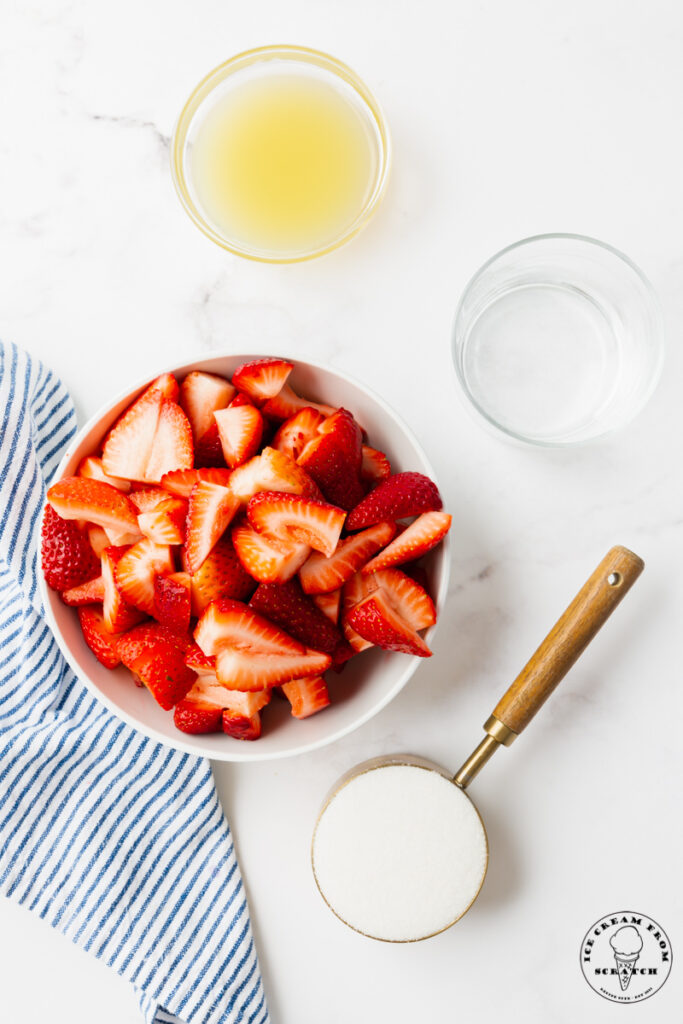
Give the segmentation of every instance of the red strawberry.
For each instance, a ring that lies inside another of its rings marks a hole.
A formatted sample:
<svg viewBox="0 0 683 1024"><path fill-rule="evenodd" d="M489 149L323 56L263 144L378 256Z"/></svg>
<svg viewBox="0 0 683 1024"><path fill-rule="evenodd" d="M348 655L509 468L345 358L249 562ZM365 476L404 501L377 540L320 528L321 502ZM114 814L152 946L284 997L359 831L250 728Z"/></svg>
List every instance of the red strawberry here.
<svg viewBox="0 0 683 1024"><path fill-rule="evenodd" d="M244 601L249 599L256 585L250 574L244 569L229 539L226 535L218 541L195 574L191 576L192 602L192 614L199 617L211 601L223 597Z"/></svg>
<svg viewBox="0 0 683 1024"><path fill-rule="evenodd" d="M120 664L118 649L117 638L107 631L102 613L97 609L89 607L79 607L78 612L79 620L85 641L94 654L98 661L108 669L113 669Z"/></svg>
<svg viewBox="0 0 683 1024"><path fill-rule="evenodd" d="M141 397L153 391L160 391L165 399L177 402L179 397L180 391L177 381L173 374L169 373L164 373L151 382L143 393Z"/></svg>
<svg viewBox="0 0 683 1024"><path fill-rule="evenodd" d="M78 468L77 475L102 481L125 493L129 492L131 488L130 481L122 478L110 476L106 474L103 467L101 458L92 456L89 456L81 460Z"/></svg>
<svg viewBox="0 0 683 1024"><path fill-rule="evenodd" d="M193 486L200 480L227 486L231 476L231 470L223 468L200 468L172 472L165 474L161 481L161 487L168 492L177 496L189 498Z"/></svg>
<svg viewBox="0 0 683 1024"><path fill-rule="evenodd" d="M248 523L242 523L233 528L231 536L235 552L245 571L256 581L282 583L294 576L309 556L311 549L307 544L290 541L284 541L257 533Z"/></svg>
<svg viewBox="0 0 683 1024"><path fill-rule="evenodd" d="M237 393L230 403L230 407L237 407L245 405L254 405L254 401L245 394L238 391Z"/></svg>
<svg viewBox="0 0 683 1024"><path fill-rule="evenodd" d="M104 588L103 615L105 627L109 633L118 633L129 630L139 622L144 616L140 611L127 603L122 596L115 582L115 574L117 565L128 549L123 548L108 547L102 552L101 561L101 569Z"/></svg>
<svg viewBox="0 0 683 1024"><path fill-rule="evenodd" d="M191 427L187 418L180 406L174 402L163 401L150 455L142 479L147 482L159 482L165 474L173 471L190 469L193 465L194 453Z"/></svg>
<svg viewBox="0 0 683 1024"><path fill-rule="evenodd" d="M133 664L140 655L162 642L171 646L181 653L189 663L189 652L194 645L188 633L179 633L158 622L147 621L129 630L118 638L118 649L121 660L126 667L131 668ZM191 663L187 667L193 667Z"/></svg>
<svg viewBox="0 0 683 1024"><path fill-rule="evenodd" d="M220 732L222 727L222 708L209 704L205 705L197 701L189 701L186 696L176 704L174 710L174 723L177 729L187 734L196 735Z"/></svg>
<svg viewBox="0 0 683 1024"><path fill-rule="evenodd" d="M63 520L48 503L44 510L41 531L41 560L43 573L47 584L50 588L61 592L81 585L97 576L100 570L99 562L89 542L88 534L82 531L76 522Z"/></svg>
<svg viewBox="0 0 683 1024"><path fill-rule="evenodd" d="M298 581L291 580L283 584L260 584L250 601L249 606L259 613L278 625L303 645L331 655L344 643L341 633L302 591Z"/></svg>
<svg viewBox="0 0 683 1024"><path fill-rule="evenodd" d="M201 702L207 705L211 704L224 710L230 710L248 716L254 715L270 702L272 691L269 689L248 692L228 689L219 683L215 673L199 674L192 688L187 695L186 700Z"/></svg>
<svg viewBox="0 0 683 1024"><path fill-rule="evenodd" d="M224 647L217 653L217 677L220 682L229 689L245 690L259 690L310 675L320 675L330 667L331 660L329 656L313 650L308 650L301 654L277 654L248 651L231 647Z"/></svg>
<svg viewBox="0 0 683 1024"><path fill-rule="evenodd" d="M428 658L432 653L419 634L406 623L395 610L383 588L379 587L353 607L348 614L348 622L353 629L370 642L385 649L407 653Z"/></svg>
<svg viewBox="0 0 683 1024"><path fill-rule="evenodd" d="M273 537L307 544L328 556L335 551L344 523L345 513L340 509L328 503L280 492L260 492L250 499L247 509L248 518L254 529Z"/></svg>
<svg viewBox="0 0 683 1024"><path fill-rule="evenodd" d="M334 553L327 558L319 553L313 553L299 571L300 580L304 591L309 594L323 593L338 589L348 580L378 551L391 541L396 532L396 525L384 522L340 541Z"/></svg>
<svg viewBox="0 0 683 1024"><path fill-rule="evenodd" d="M347 510L354 508L361 501L364 491L360 479L362 452L362 438L360 429L350 412L340 409L323 423L323 431L306 445L298 461L321 488L326 498L334 504Z"/></svg>
<svg viewBox="0 0 683 1024"><path fill-rule="evenodd" d="M103 529L98 526L90 526L87 531L88 540L93 551L99 562L103 550L110 545L109 539Z"/></svg>
<svg viewBox="0 0 683 1024"><path fill-rule="evenodd" d="M183 653L171 641L159 639L148 646L130 665L130 669L144 684L148 688L159 705L166 710L170 710L179 701L183 699L192 686L196 677L195 673L185 665Z"/></svg>
<svg viewBox="0 0 683 1024"><path fill-rule="evenodd" d="M228 690L217 683L215 676L199 676L184 699L175 706L174 722L181 731L192 733L205 733L223 730L223 724L226 719L228 727L225 731L236 738L245 739L256 739L260 734L260 718L258 712L271 699L268 690L250 693Z"/></svg>
<svg viewBox="0 0 683 1024"><path fill-rule="evenodd" d="M65 604L72 606L77 606L95 603L102 603L104 599L104 582L101 575L85 583L70 589L62 593L61 596Z"/></svg>
<svg viewBox="0 0 683 1024"><path fill-rule="evenodd" d="M137 532L137 520L135 508L126 496L110 485L98 480L81 477L66 477L51 486L47 493L48 501L61 518L70 520L77 519L86 521L118 533Z"/></svg>
<svg viewBox="0 0 683 1024"><path fill-rule="evenodd" d="M322 498L319 489L307 472L287 455L271 447L264 447L260 455L254 457L233 471L230 480L230 488L239 500L246 503L254 494L263 491L279 491L301 495L305 497Z"/></svg>
<svg viewBox="0 0 683 1024"><path fill-rule="evenodd" d="M436 621L436 615L433 601L422 586L408 575L396 569L383 569L365 578L371 587L382 587L387 598L397 613L416 631L432 626Z"/></svg>
<svg viewBox="0 0 683 1024"><path fill-rule="evenodd" d="M291 681L282 685L282 690L291 704L292 714L295 718L302 719L308 717L330 705L330 700L328 690L324 678L320 676L314 676Z"/></svg>
<svg viewBox="0 0 683 1024"><path fill-rule="evenodd" d="M259 448L263 434L263 418L258 410L253 406L243 405L219 410L214 415L226 463L232 468L240 466L255 455Z"/></svg>
<svg viewBox="0 0 683 1024"><path fill-rule="evenodd" d="M164 545L182 544L185 539L185 529L188 506L188 502L184 499L167 495L164 491L165 499L149 511L142 513L138 516L138 524L142 535L157 544Z"/></svg>
<svg viewBox="0 0 683 1024"><path fill-rule="evenodd" d="M222 649L227 646L257 653L299 655L304 653L304 646L244 604L230 599L219 599L209 605L198 622L194 635L198 645L206 655L215 655Z"/></svg>
<svg viewBox="0 0 683 1024"><path fill-rule="evenodd" d="M165 400L163 392L150 386L122 415L106 436L102 452L102 462L104 471L109 475L134 480L143 480L153 445L162 406Z"/></svg>
<svg viewBox="0 0 683 1024"><path fill-rule="evenodd" d="M336 625L339 619L342 589L340 588L331 592L327 593L312 595L312 599L314 603L332 623Z"/></svg>
<svg viewBox="0 0 683 1024"><path fill-rule="evenodd" d="M387 456L382 452L363 444L362 451L361 478L364 482L373 486L391 476L391 467Z"/></svg>
<svg viewBox="0 0 683 1024"><path fill-rule="evenodd" d="M216 667L215 656L206 655L195 641L192 640L186 652L185 659L186 665L198 673L200 677L207 674L215 676L215 669ZM199 683L200 679L196 681Z"/></svg>
<svg viewBox="0 0 683 1024"><path fill-rule="evenodd" d="M359 572L348 581L342 588L341 611L342 630L346 640L355 652L359 653L373 645L370 641L358 634L351 626L348 620L349 613L354 606L375 589L371 581L372 577L365 577Z"/></svg>
<svg viewBox="0 0 683 1024"><path fill-rule="evenodd" d="M176 632L184 633L189 631L191 611L191 593L190 576L186 573L175 573L168 576L157 576L154 581L154 615L157 620Z"/></svg>
<svg viewBox="0 0 683 1024"><path fill-rule="evenodd" d="M246 716L238 712L230 710L224 710L222 713L222 731L236 739L245 740L255 740L259 738L261 734L261 722L260 715L257 713L252 716Z"/></svg>
<svg viewBox="0 0 683 1024"><path fill-rule="evenodd" d="M307 443L317 436L318 429L325 420L323 414L314 408L306 407L281 425L274 436L272 447L287 455L295 461L299 458Z"/></svg>
<svg viewBox="0 0 683 1024"><path fill-rule="evenodd" d="M226 468L223 451L217 424L214 421L207 431L195 445L195 466L199 468Z"/></svg>
<svg viewBox="0 0 683 1024"><path fill-rule="evenodd" d="M348 530L358 530L384 520L394 520L419 515L424 512L442 509L442 499L436 486L428 477L416 472L397 473L381 483L364 498L349 514L346 525Z"/></svg>
<svg viewBox="0 0 683 1024"><path fill-rule="evenodd" d="M104 532L107 538L109 546L114 546L118 547L125 546L129 546L137 542L144 537L141 531L137 525L135 529L119 530L115 530L109 527L104 527Z"/></svg>
<svg viewBox="0 0 683 1024"><path fill-rule="evenodd" d="M363 567L362 572L366 576L379 570L419 558L438 544L450 529L452 518L449 514L437 511L425 513L420 516L401 533L383 550Z"/></svg>
<svg viewBox="0 0 683 1024"><path fill-rule="evenodd" d="M123 598L128 604L140 609L150 615L154 615L154 580L156 575L169 575L175 571L171 549L168 545L158 545L146 538L131 547L119 558L115 572L115 581Z"/></svg>
<svg viewBox="0 0 683 1024"><path fill-rule="evenodd" d="M256 401L264 401L272 398L280 392L293 368L293 364L282 359L274 358L262 358L240 365L232 375L232 381L235 387Z"/></svg>
<svg viewBox="0 0 683 1024"><path fill-rule="evenodd" d="M199 442L214 425L214 411L227 407L235 395L236 390L230 382L223 377L194 370L186 376L180 387L180 404L187 416L191 426L195 445Z"/></svg>
<svg viewBox="0 0 683 1024"><path fill-rule="evenodd" d="M188 569L191 574L197 572L215 544L225 531L240 506L229 488L207 481L200 481L193 487L189 500L187 519L187 533L185 547L185 557Z"/></svg>
<svg viewBox="0 0 683 1024"><path fill-rule="evenodd" d="M129 495L129 499L137 511L138 514L153 511L163 501L169 499L169 492L161 487L149 487L145 489L132 491Z"/></svg>
<svg viewBox="0 0 683 1024"><path fill-rule="evenodd" d="M271 419L282 420L289 419L305 408L309 407L317 410L325 417L331 416L335 411L333 407L308 400L297 395L289 385L285 384L277 395L267 401L263 408L263 413Z"/></svg>

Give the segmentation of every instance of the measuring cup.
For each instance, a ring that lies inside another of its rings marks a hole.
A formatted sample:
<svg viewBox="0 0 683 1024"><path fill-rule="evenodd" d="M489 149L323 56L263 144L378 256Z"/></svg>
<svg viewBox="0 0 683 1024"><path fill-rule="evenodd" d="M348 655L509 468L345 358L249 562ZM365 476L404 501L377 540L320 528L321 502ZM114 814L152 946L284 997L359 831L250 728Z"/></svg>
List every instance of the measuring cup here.
<svg viewBox="0 0 683 1024"><path fill-rule="evenodd" d="M319 813L312 840L311 856L316 885L329 907L345 924L371 938L395 942L418 941L443 931L460 919L474 902L484 882L489 854L485 825L465 789L500 746L509 746L528 724L626 594L644 568L642 559L620 545L609 551L496 706L484 726L486 735L454 775L428 760L410 755L383 756L360 764L337 781Z"/></svg>

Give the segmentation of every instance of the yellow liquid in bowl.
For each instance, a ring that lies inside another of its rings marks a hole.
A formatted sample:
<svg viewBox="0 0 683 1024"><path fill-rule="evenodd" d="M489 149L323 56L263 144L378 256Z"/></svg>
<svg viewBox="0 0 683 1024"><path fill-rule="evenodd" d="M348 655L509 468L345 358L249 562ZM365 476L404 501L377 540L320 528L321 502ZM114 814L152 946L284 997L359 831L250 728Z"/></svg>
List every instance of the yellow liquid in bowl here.
<svg viewBox="0 0 683 1024"><path fill-rule="evenodd" d="M237 86L217 100L197 129L191 153L191 175L197 200L206 217L225 238L250 251L286 256L323 249L334 243L355 224L374 188L377 171L377 147L365 118L350 98L332 84L301 74L279 74L257 78Z"/></svg>

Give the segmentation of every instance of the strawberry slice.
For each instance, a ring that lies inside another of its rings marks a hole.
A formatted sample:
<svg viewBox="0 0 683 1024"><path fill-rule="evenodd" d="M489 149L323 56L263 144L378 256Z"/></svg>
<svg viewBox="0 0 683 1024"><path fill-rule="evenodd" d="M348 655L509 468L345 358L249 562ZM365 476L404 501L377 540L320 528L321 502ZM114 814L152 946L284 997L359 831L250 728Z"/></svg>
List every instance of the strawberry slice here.
<svg viewBox="0 0 683 1024"><path fill-rule="evenodd" d="M152 447L142 480L152 483L158 483L166 473L192 468L194 457L192 433L189 421L180 406L174 402L165 400L162 404Z"/></svg>
<svg viewBox="0 0 683 1024"><path fill-rule="evenodd" d="M144 616L140 611L127 603L122 596L115 582L115 575L117 565L128 549L124 548L108 547L102 552L101 561L101 570L104 588L103 613L103 619L106 630L110 633L119 633L129 630L142 620Z"/></svg>
<svg viewBox="0 0 683 1024"><path fill-rule="evenodd" d="M326 593L311 595L313 602L333 624L337 625L339 619L342 589L339 589Z"/></svg>
<svg viewBox="0 0 683 1024"><path fill-rule="evenodd" d="M161 481L162 488L173 495L188 498L195 484L200 481L207 481L225 486L227 486L231 478L231 470L224 468L216 468L209 467L170 472L164 475Z"/></svg>
<svg viewBox="0 0 683 1024"><path fill-rule="evenodd" d="M195 445L195 467L202 468L226 468L221 441L216 422L214 421L210 427Z"/></svg>
<svg viewBox="0 0 683 1024"><path fill-rule="evenodd" d="M339 409L322 424L321 432L306 445L298 461L321 488L326 498L334 504L347 510L354 508L362 499L364 492L360 479L362 456L362 437L361 432L351 413L344 409Z"/></svg>
<svg viewBox="0 0 683 1024"><path fill-rule="evenodd" d="M335 551L344 523L345 513L341 509L325 502L280 492L260 492L251 498L247 507L248 520L256 531L276 538L304 543L328 556Z"/></svg>
<svg viewBox="0 0 683 1024"><path fill-rule="evenodd" d="M269 703L272 693L270 689L249 692L245 691L229 690L218 682L215 672L210 672L199 674L192 688L188 693L185 699L189 701L200 702L207 706L212 705L221 709L229 710L250 716L258 712Z"/></svg>
<svg viewBox="0 0 683 1024"><path fill-rule="evenodd" d="M239 502L233 495L229 488L207 481L199 481L192 489L189 500L187 516L187 533L185 547L185 560L190 574L197 572L213 547L226 530L239 507Z"/></svg>
<svg viewBox="0 0 683 1024"><path fill-rule="evenodd" d="M403 620L416 631L432 626L436 621L436 614L433 601L424 588L417 582L405 573L395 569L383 569L365 578L371 587L381 587L390 603Z"/></svg>
<svg viewBox="0 0 683 1024"><path fill-rule="evenodd" d="M331 657L314 650L308 650L301 654L279 654L248 651L231 647L222 647L217 655L217 675L219 682L230 689L253 691L282 684L305 676L320 675L331 666Z"/></svg>
<svg viewBox="0 0 683 1024"><path fill-rule="evenodd" d="M208 734L222 731L222 720L223 712L221 708L215 705L197 700L189 700L189 695L176 703L174 710L173 723L179 731L192 735Z"/></svg>
<svg viewBox="0 0 683 1024"><path fill-rule="evenodd" d="M174 572L174 564L171 548L167 545L159 545L146 538L131 547L119 558L115 570L115 582L124 600L129 604L153 616L155 609L154 598L155 592L154 587L155 575L168 575Z"/></svg>
<svg viewBox="0 0 683 1024"><path fill-rule="evenodd" d="M185 539L185 530L188 507L188 503L186 499L171 496L163 491L164 499L150 510L139 514L138 523L141 534L157 544L164 545L182 544Z"/></svg>
<svg viewBox="0 0 683 1024"><path fill-rule="evenodd" d="M128 497L135 508L138 514L153 511L163 501L169 499L169 492L161 487L150 487L142 489L131 491Z"/></svg>
<svg viewBox="0 0 683 1024"><path fill-rule="evenodd" d="M287 455L271 447L265 446L261 453L234 470L230 478L230 488L237 498L245 503L255 494L262 491L280 491L320 499L322 496L319 489L308 473Z"/></svg>
<svg viewBox="0 0 683 1024"><path fill-rule="evenodd" d="M374 486L391 476L391 468L390 463L386 455L382 452L366 445L362 445L361 479L367 484Z"/></svg>
<svg viewBox="0 0 683 1024"><path fill-rule="evenodd" d="M432 653L418 633L401 618L394 608L383 588L379 587L354 606L348 614L348 623L361 636L384 649L416 655L422 657L429 657Z"/></svg>
<svg viewBox="0 0 683 1024"><path fill-rule="evenodd" d="M331 416L336 411L333 407L303 398L295 393L288 383L284 385L278 394L268 400L263 407L263 413L271 419L282 420L288 420L307 407L315 409L325 417Z"/></svg>
<svg viewBox="0 0 683 1024"><path fill-rule="evenodd" d="M142 539L143 535L138 524L135 529L119 530L115 530L109 527L105 527L104 530L109 546L129 546L137 542Z"/></svg>
<svg viewBox="0 0 683 1024"><path fill-rule="evenodd" d="M104 530L98 526L90 526L87 531L88 540L93 551L99 562L103 550L111 544Z"/></svg>
<svg viewBox="0 0 683 1024"><path fill-rule="evenodd" d="M41 529L41 559L42 569L47 585L52 589L62 592L81 585L91 580L98 575L100 568L99 560L91 547L88 534L81 530L76 522L62 519L48 503L44 510Z"/></svg>
<svg viewBox="0 0 683 1024"><path fill-rule="evenodd" d="M175 632L184 633L189 632L191 612L191 587L189 574L182 572L164 576L157 576L154 580L154 616L162 624L167 626Z"/></svg>
<svg viewBox="0 0 683 1024"><path fill-rule="evenodd" d="M106 531L110 529L116 533L137 532L137 519L135 509L127 497L111 485L98 480L82 477L66 477L54 484L47 492L48 502L62 519L72 520L77 519L101 526Z"/></svg>
<svg viewBox="0 0 683 1024"><path fill-rule="evenodd" d="M416 472L403 472L390 477L381 483L364 498L349 514L346 525L348 530L358 530L384 520L394 520L419 515L424 512L441 510L443 503L437 487L428 477Z"/></svg>
<svg viewBox="0 0 683 1024"><path fill-rule="evenodd" d="M182 654L189 667L193 667L189 662L189 652L194 645L188 633L178 633L168 627L157 622L146 621L129 630L118 638L118 649L121 660L126 667L130 668L139 656L161 641L172 646Z"/></svg>
<svg viewBox="0 0 683 1024"><path fill-rule="evenodd" d="M235 552L242 566L253 580L268 583L283 583L294 576L310 555L311 549L307 544L291 541L284 541L257 533L248 523L241 523L233 528L231 537Z"/></svg>
<svg viewBox="0 0 683 1024"><path fill-rule="evenodd" d="M258 403L272 398L280 392L293 368L293 363L273 357L254 360L241 365L235 371L232 376L233 385Z"/></svg>
<svg viewBox="0 0 683 1024"><path fill-rule="evenodd" d="M220 599L211 603L204 612L197 625L194 635L196 642L206 655L215 655L222 649L227 646L251 652L294 656L303 654L305 650L304 646L243 603L227 599Z"/></svg>
<svg viewBox="0 0 683 1024"><path fill-rule="evenodd" d="M299 458L307 443L317 436L319 427L324 423L325 417L321 412L311 407L306 407L282 424L277 431L272 442L272 447L287 455L295 461Z"/></svg>
<svg viewBox="0 0 683 1024"><path fill-rule="evenodd" d="M131 488L131 484L129 480L124 479L107 475L104 470L101 457L88 456L81 460L77 471L77 475L102 481L125 493L129 492Z"/></svg>
<svg viewBox="0 0 683 1024"><path fill-rule="evenodd" d="M228 407L237 391L229 381L222 377L204 372L192 371L184 379L180 388L180 404L187 416L191 426L195 445L199 442L214 425L214 411Z"/></svg>
<svg viewBox="0 0 683 1024"><path fill-rule="evenodd" d="M102 462L104 471L109 475L132 480L143 480L153 445L162 406L165 400L162 391L150 386L122 415L106 436L102 452Z"/></svg>
<svg viewBox="0 0 683 1024"><path fill-rule="evenodd" d="M312 554L299 571L302 588L308 594L316 594L328 592L338 589L348 580L378 551L391 541L396 533L395 523L384 522L353 535L340 540L334 553L329 557L316 553Z"/></svg>
<svg viewBox="0 0 683 1024"><path fill-rule="evenodd" d="M205 655L199 646L196 641L192 640L185 654L185 661L188 667L194 670L201 677L207 675L215 675L216 662L214 656ZM197 682L201 682L198 678Z"/></svg>
<svg viewBox="0 0 683 1024"><path fill-rule="evenodd" d="M371 642L360 635L353 629L348 620L348 616L352 608L375 589L372 582L372 577L365 577L359 572L344 584L342 589L341 606L341 616L342 630L346 640L355 652L359 653L373 646Z"/></svg>
<svg viewBox="0 0 683 1024"><path fill-rule="evenodd" d="M260 412L254 406L242 405L219 410L214 415L225 460L229 467L234 468L243 464L257 453L262 440L264 423Z"/></svg>
<svg viewBox="0 0 683 1024"><path fill-rule="evenodd" d="M320 610L302 591L298 581L291 580L283 584L259 584L248 606L278 625L303 645L334 656L339 647L345 645L341 633Z"/></svg>
<svg viewBox="0 0 683 1024"><path fill-rule="evenodd" d="M363 567L362 574L369 575L383 569L419 558L438 544L450 529L452 518L450 514L435 511L422 514L402 532L383 550Z"/></svg>
<svg viewBox="0 0 683 1024"><path fill-rule="evenodd" d="M329 693L324 678L320 676L315 676L291 681L282 685L282 691L290 702L292 715L298 719L306 718L330 705Z"/></svg>
<svg viewBox="0 0 683 1024"><path fill-rule="evenodd" d="M61 595L62 601L69 606L78 606L96 603L102 603L104 600L104 582L101 575L85 583L63 592Z"/></svg>
<svg viewBox="0 0 683 1024"><path fill-rule="evenodd" d="M261 722L260 715L257 713L251 716L247 716L237 711L227 709L222 712L222 731L227 735L239 740L252 741L260 738L261 732Z"/></svg>
<svg viewBox="0 0 683 1024"><path fill-rule="evenodd" d="M242 565L233 547L231 540L226 536L218 541L195 574L191 576L192 604L192 614L199 617L210 602L222 597L230 598L240 601L247 601L255 589L256 583Z"/></svg>
<svg viewBox="0 0 683 1024"><path fill-rule="evenodd" d="M164 398L172 401L177 402L179 397L180 391L177 381L174 375L170 373L164 373L151 382L142 394L142 397L151 392L156 391L161 392Z"/></svg>
<svg viewBox="0 0 683 1024"><path fill-rule="evenodd" d="M120 663L117 639L106 628L102 612L97 609L89 607L79 607L78 612L81 629L86 643L100 663L109 669L115 669Z"/></svg>
<svg viewBox="0 0 683 1024"><path fill-rule="evenodd" d="M173 642L165 639L159 639L150 643L129 666L131 671L139 678L150 691L157 702L164 710L169 710L187 695L196 678L196 674L186 666L183 654Z"/></svg>

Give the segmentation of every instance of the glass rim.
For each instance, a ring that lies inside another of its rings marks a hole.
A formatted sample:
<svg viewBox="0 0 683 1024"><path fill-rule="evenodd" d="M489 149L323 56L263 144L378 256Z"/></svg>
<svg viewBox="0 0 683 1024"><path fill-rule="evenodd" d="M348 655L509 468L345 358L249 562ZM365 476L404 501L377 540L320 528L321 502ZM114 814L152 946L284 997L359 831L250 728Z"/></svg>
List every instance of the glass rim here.
<svg viewBox="0 0 683 1024"><path fill-rule="evenodd" d="M376 211L385 193L391 162L391 140L385 116L375 96L361 78L349 66L326 52L303 46L286 44L272 44L243 51L233 56L208 72L193 89L181 108L171 137L170 158L172 180L181 204L190 218L203 234L224 249L234 254L253 261L275 264L302 262L319 257L341 247L363 229ZM198 109L211 93L234 73L252 65L278 58L327 70L352 88L367 110L376 129L379 142L377 147L379 162L370 195L350 226L334 240L315 249L292 254L265 254L241 244L223 235L203 216L191 196L184 166L184 155L189 127Z"/></svg>

